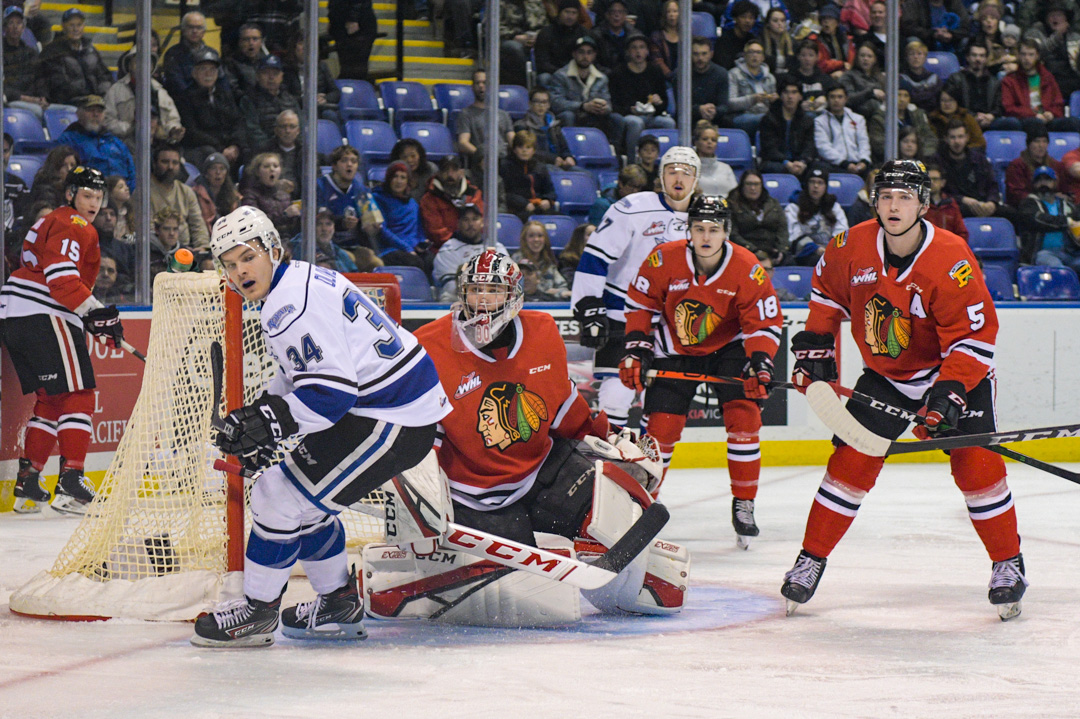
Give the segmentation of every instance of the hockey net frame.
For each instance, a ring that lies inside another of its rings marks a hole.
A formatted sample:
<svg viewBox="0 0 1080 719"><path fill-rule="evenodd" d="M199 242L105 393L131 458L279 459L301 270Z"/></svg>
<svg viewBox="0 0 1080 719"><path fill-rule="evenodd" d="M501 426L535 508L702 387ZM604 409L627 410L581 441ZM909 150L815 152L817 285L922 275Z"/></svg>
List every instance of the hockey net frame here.
<svg viewBox="0 0 1080 719"><path fill-rule="evenodd" d="M198 273L161 273L155 278L150 340L139 398L93 503L50 569L41 572L10 596L10 611L27 616L78 621L119 617L152 620L191 620L223 599L241 594L248 493L243 478L215 470L212 463L222 455L213 445L210 422L213 399L210 344L225 339L225 390L221 410L225 413L255 399L278 370L263 341L257 308L226 289L217 273ZM345 275L400 323L400 289L393 275L352 273ZM365 544L385 540L383 520L351 509L342 514L349 551L359 553ZM362 501L380 507L385 498L378 489Z"/></svg>

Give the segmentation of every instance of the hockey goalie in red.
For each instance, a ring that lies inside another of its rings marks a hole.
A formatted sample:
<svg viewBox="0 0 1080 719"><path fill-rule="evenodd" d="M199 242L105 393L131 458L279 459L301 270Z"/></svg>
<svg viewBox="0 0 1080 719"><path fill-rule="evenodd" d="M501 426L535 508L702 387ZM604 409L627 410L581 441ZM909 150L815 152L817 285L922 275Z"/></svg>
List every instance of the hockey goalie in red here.
<svg viewBox="0 0 1080 719"><path fill-rule="evenodd" d="M698 382L658 377L646 386L645 377L649 368L744 378L744 386L715 385L728 436L727 452L732 494L732 520L739 544L744 550L759 532L753 516L760 471L759 431L761 426L761 404L773 379L773 358L779 344L783 318L769 277L751 252L728 241L732 215L725 199L714 196L697 196L688 209L691 239L664 243L646 258L628 291L626 322L626 355L619 368L624 385L645 392L644 415L648 434L658 441L666 470L676 443L680 438Z"/></svg>
<svg viewBox="0 0 1080 719"><path fill-rule="evenodd" d="M107 183L99 171L80 166L68 173L66 187L67 206L58 208L34 224L22 245L21 263L0 291L0 316L5 317L4 336L24 394L37 393L34 414L28 424L14 492L17 511L31 511L27 499L38 505L49 503L51 496L40 480L40 473L58 443L62 460L53 509L70 514L82 514L96 493L83 474L95 404L95 380L86 340L87 332L115 346L124 336L116 306L105 307L91 294L101 265L98 235L92 223L102 206Z"/></svg>
<svg viewBox="0 0 1080 719"><path fill-rule="evenodd" d="M922 219L929 203L930 177L920 161L903 160L886 162L874 183L872 202L879 220L865 222L833 238L816 268L806 329L791 339L795 359L792 382L803 387L816 380L833 381L837 376L834 347L841 320L847 317L866 368L855 390L924 415L926 434L994 432L994 353L998 324L995 309L977 263L965 240ZM1015 512L1002 458L981 447L952 450L950 460L954 481L964 496L970 518L993 563L988 597L1004 620L1017 615L1026 585ZM800 555L781 588L790 612L813 596L829 555L846 531L883 466L883 458L866 456L838 442L811 509ZM847 410L867 429L894 440L907 429L908 422L864 405L850 403Z"/></svg>

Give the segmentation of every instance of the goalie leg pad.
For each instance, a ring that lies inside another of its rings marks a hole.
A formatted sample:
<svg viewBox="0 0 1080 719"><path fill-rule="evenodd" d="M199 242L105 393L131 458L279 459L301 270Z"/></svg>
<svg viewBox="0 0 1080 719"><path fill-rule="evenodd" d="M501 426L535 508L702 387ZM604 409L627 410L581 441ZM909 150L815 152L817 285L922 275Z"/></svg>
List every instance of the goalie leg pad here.
<svg viewBox="0 0 1080 719"><path fill-rule="evenodd" d="M580 596L577 588L544 578L513 571L501 565L445 549L421 556L409 550L387 545L367 545L363 551L364 591L369 615L384 619L426 619L455 624L500 627L528 627L564 625L580 620ZM545 536L545 548L573 556L572 544L563 539L554 546L552 540L560 539Z"/></svg>
<svg viewBox="0 0 1080 719"><path fill-rule="evenodd" d="M386 508L386 542L401 546L417 543L416 549L421 552L434 549L440 536L444 535L449 522L453 521L454 515L447 477L439 467L435 451L431 449L419 463L395 476L382 487L387 496Z"/></svg>
<svg viewBox="0 0 1080 719"><path fill-rule="evenodd" d="M669 615L681 612L689 586L690 557L688 549L675 543L657 539L648 550L638 557L609 584L595 590L582 590L582 594L596 608L604 614L624 614Z"/></svg>

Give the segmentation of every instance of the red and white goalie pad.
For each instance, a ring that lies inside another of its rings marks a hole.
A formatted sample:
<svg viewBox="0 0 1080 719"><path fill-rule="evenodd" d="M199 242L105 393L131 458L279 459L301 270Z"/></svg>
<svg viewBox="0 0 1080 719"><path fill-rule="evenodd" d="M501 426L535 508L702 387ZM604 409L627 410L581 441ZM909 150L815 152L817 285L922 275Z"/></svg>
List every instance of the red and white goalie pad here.
<svg viewBox="0 0 1080 719"><path fill-rule="evenodd" d="M424 555L394 546L373 544L365 547L362 554L364 594L367 614L380 619L429 619L455 624L496 627L526 627L555 626L580 621L579 589L571 585L514 570L500 564L443 548ZM543 548L574 558L573 544L567 539L541 534Z"/></svg>
<svg viewBox="0 0 1080 719"><path fill-rule="evenodd" d="M410 547L421 553L433 551L453 520L453 511L447 478L439 467L434 448L419 464L403 472L384 484L382 488L387 497L385 509L386 542L403 548Z"/></svg>

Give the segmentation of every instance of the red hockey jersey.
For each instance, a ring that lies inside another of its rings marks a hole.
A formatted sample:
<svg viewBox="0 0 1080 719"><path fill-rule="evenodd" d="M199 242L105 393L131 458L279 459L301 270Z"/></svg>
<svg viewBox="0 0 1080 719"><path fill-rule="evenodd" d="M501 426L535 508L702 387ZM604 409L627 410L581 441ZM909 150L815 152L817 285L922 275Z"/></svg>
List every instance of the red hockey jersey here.
<svg viewBox="0 0 1080 719"><path fill-rule="evenodd" d="M14 271L0 293L4 306L4 317L19 317L40 314L56 315L81 327L82 321L79 315L92 307L82 307L92 296L100 265L100 250L97 230L71 207L61 207L36 222L28 233L22 245L21 266Z"/></svg>
<svg viewBox="0 0 1080 719"><path fill-rule="evenodd" d="M885 269L884 234L875 220L864 222L832 239L816 268L806 329L813 332L838 334L841 318L850 317L852 333L867 367L886 378L905 396L918 400L937 379L961 381L970 392L994 367L994 353L998 322L994 305L978 265L966 242L951 232L937 228L924 220L927 236L911 265L899 274L895 268Z"/></svg>
<svg viewBox="0 0 1080 719"><path fill-rule="evenodd" d="M690 243L686 240L663 243L648 256L628 289L626 331L641 331L655 336L655 354L659 357L682 355L701 356L710 354L736 340L742 340L747 355L760 351L773 357L779 344L783 319L778 300L768 275L751 252L730 242L725 243L725 254L717 270L708 279L696 274Z"/></svg>
<svg viewBox="0 0 1080 719"><path fill-rule="evenodd" d="M568 376L566 348L552 316L538 311L521 311L513 323L516 338L510 347L494 350L495 358L471 347L464 353L451 347L452 320L450 314L420 328L414 334L432 358L447 396L451 398L452 410L438 425L436 444L440 466L448 476L453 499L475 509L487 511L515 502L529 491L553 444L549 434L577 440L592 432L593 424L589 408Z"/></svg>

